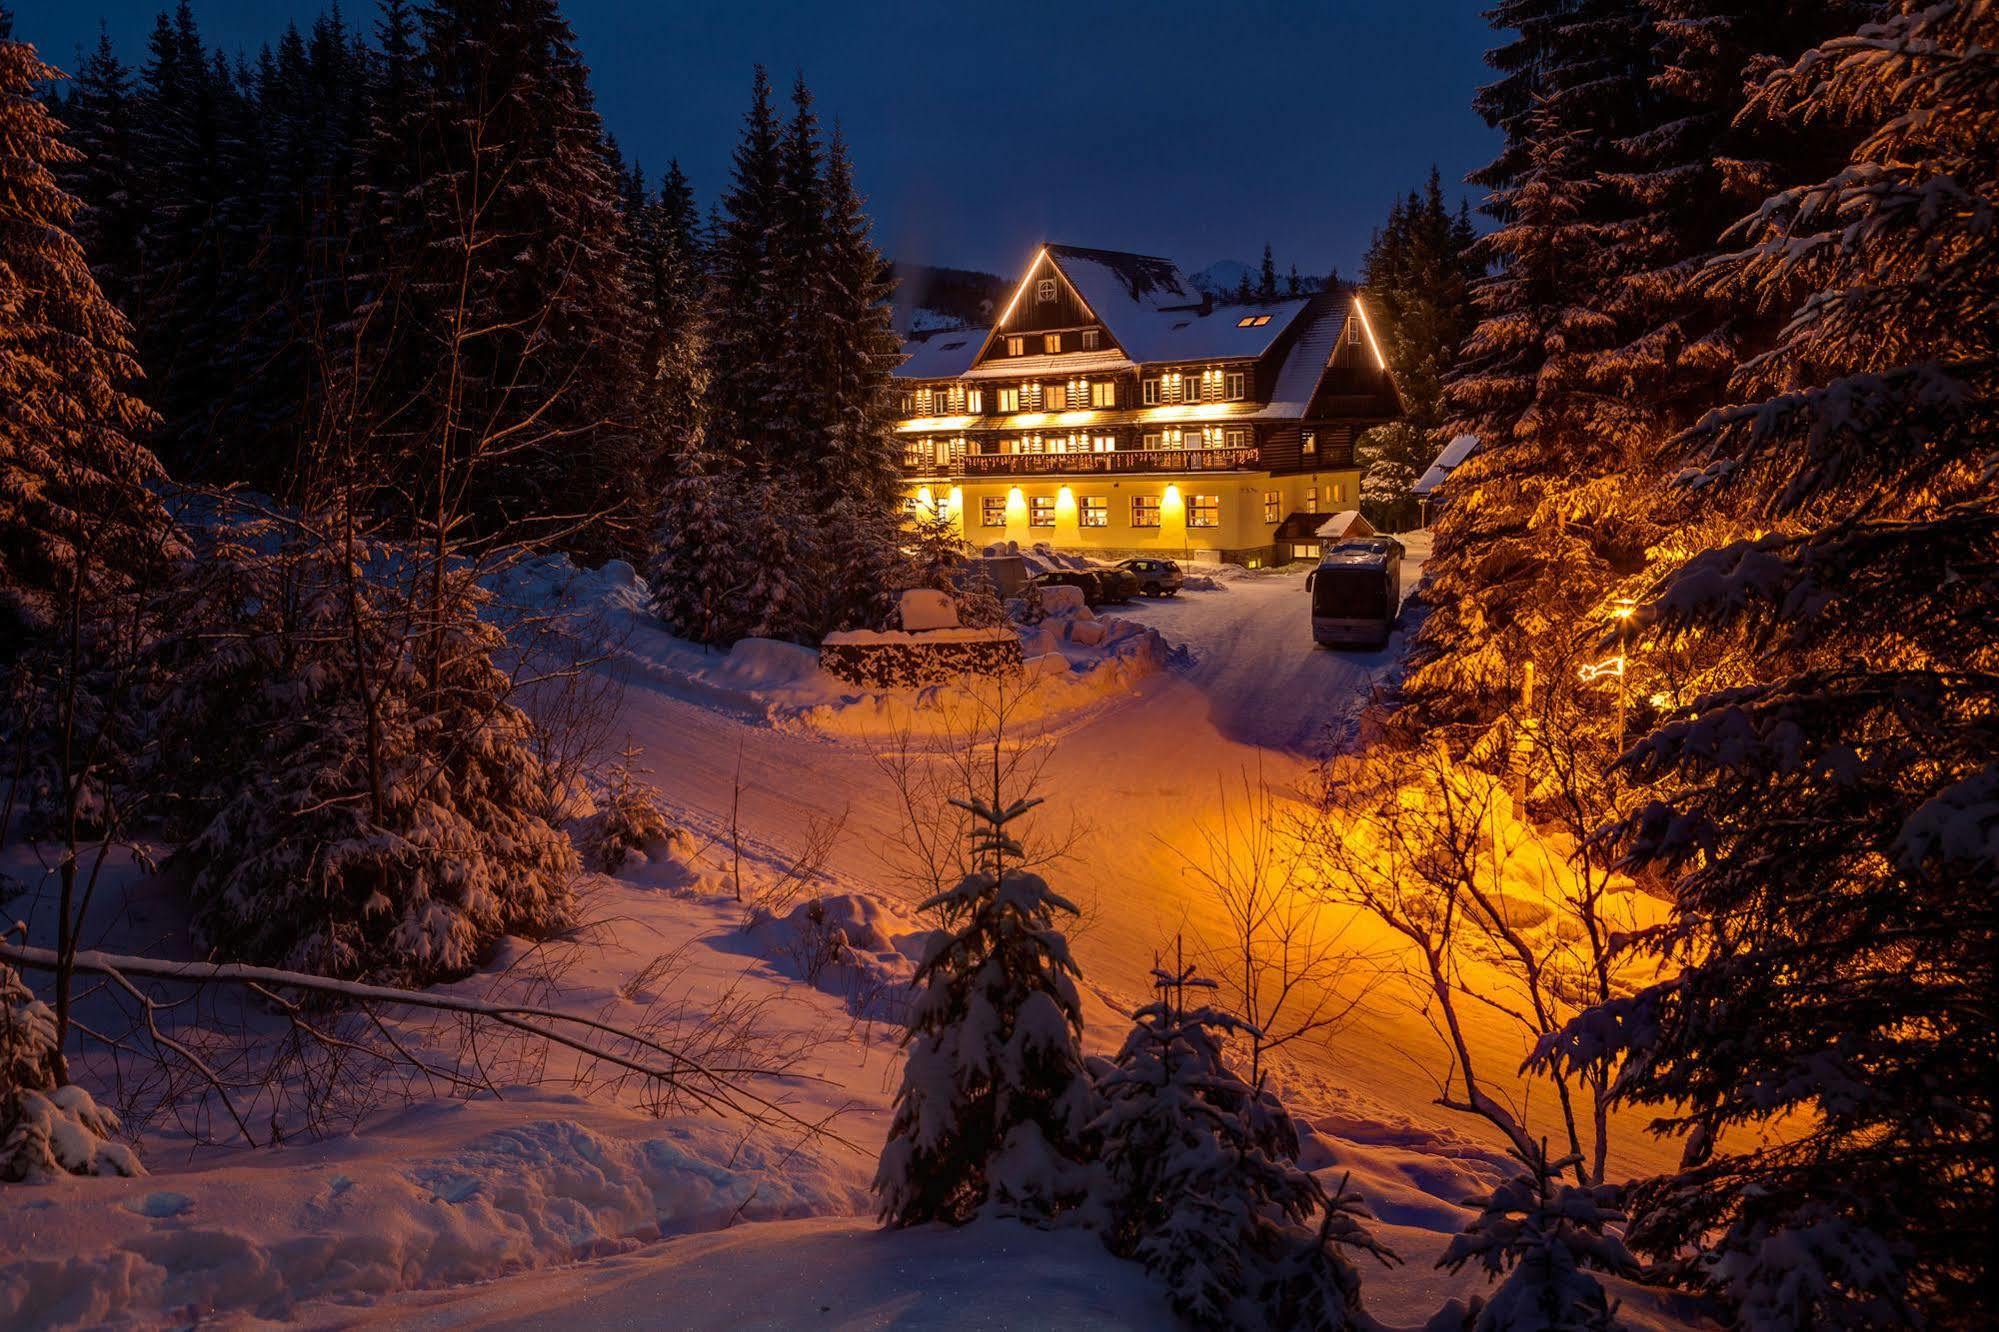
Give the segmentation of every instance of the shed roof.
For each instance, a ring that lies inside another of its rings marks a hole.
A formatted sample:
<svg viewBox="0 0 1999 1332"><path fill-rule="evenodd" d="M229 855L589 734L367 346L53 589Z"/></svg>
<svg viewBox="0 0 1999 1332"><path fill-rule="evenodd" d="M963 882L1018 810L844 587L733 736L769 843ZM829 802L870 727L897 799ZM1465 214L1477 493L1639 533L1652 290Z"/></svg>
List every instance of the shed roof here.
<svg viewBox="0 0 1999 1332"><path fill-rule="evenodd" d="M1433 463L1411 487L1411 493L1418 497L1427 497L1436 491L1452 471L1471 455L1478 445L1479 437L1472 434L1461 434L1454 437L1441 451Z"/></svg>

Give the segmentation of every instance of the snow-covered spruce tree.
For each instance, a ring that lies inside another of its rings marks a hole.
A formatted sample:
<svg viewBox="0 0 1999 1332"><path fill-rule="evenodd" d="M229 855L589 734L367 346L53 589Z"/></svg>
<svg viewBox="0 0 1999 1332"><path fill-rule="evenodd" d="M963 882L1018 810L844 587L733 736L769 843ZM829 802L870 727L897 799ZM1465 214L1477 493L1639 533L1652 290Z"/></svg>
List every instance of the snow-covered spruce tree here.
<svg viewBox="0 0 1999 1332"><path fill-rule="evenodd" d="M937 1221L961 1225L982 1211L1047 1223L1084 1204L1092 1188L1088 1129L1100 1106L1080 1049L1082 1019L1076 969L1056 919L1077 909L1021 864L1023 849L1010 829L1039 802L1029 797L1001 807L995 799L952 800L970 813L973 867L956 886L922 904L938 914L942 928L917 969L903 1078L874 1184L882 1220L897 1227Z"/></svg>
<svg viewBox="0 0 1999 1332"><path fill-rule="evenodd" d="M1486 57L1503 75L1479 93L1475 106L1506 137L1499 155L1472 179L1493 189L1487 208L1500 225L1476 246L1474 259L1496 270L1473 288L1479 323L1466 341L1446 383L1446 432L1478 435L1479 449L1452 475L1452 500L1439 520L1426 597L1432 608L1412 644L1411 669L1403 689L1409 723L1488 723L1507 707L1522 663L1535 660L1539 649L1596 629L1584 620L1605 584L1642 567L1652 533L1632 493L1650 484L1656 469L1647 452L1660 442L1623 403L1595 391L1582 375L1590 350L1623 341L1604 304L1614 273L1607 265L1624 206L1609 181L1623 161L1619 141L1644 102L1652 26L1640 0L1506 0L1488 13L1495 26L1515 30L1515 39Z"/></svg>
<svg viewBox="0 0 1999 1332"><path fill-rule="evenodd" d="M140 377L125 320L104 296L70 227L80 205L59 184L52 170L75 160L59 124L35 96L37 85L59 76L22 43L0 42L0 642L0 660L74 616L75 604L114 594L152 565L164 517L147 487L160 476L156 460L136 439L150 425L151 415L131 391Z"/></svg>
<svg viewBox="0 0 1999 1332"><path fill-rule="evenodd" d="M821 621L825 628L879 628L888 622L895 589L910 585L914 577L903 554L905 515L900 446L893 433L891 375L901 356L892 321L890 269L874 243L844 141L836 127L826 158L827 244L824 311L829 322L827 383L832 407L825 457L819 463L820 490L833 497L825 574L835 602Z"/></svg>
<svg viewBox="0 0 1999 1332"><path fill-rule="evenodd" d="M1503 1279L1492 1295L1473 1300L1466 1332L1605 1332L1616 1327L1615 1308L1594 1273L1635 1277L1640 1267L1621 1240L1605 1229L1625 1220L1617 1209L1615 1186L1567 1183L1561 1176L1578 1163L1576 1158L1549 1160L1543 1147L1522 1163L1523 1171L1498 1185L1490 1195L1466 1200L1479 1214L1453 1239L1437 1265L1454 1272L1475 1260L1491 1279Z"/></svg>
<svg viewBox="0 0 1999 1332"><path fill-rule="evenodd" d="M351 556L335 539L337 516L315 513L299 518L248 518L221 524L208 534L176 620L185 627L163 716L163 776L179 774L190 836L177 855L189 870L196 935L216 956L346 978L418 985L468 972L508 933L541 935L566 920L577 859L567 837L540 814L553 806L526 718L511 700L512 682L494 663L500 632L478 614L484 595L467 572L447 570L438 602L426 551L357 539Z"/></svg>
<svg viewBox="0 0 1999 1332"><path fill-rule="evenodd" d="M1647 611L1658 633L1694 647L1717 632L1750 637L1756 678L1693 700L1633 749L1624 767L1652 799L1623 825L1632 859L1678 870L1676 918L1653 942L1685 967L1675 979L1585 1015L1543 1052L1557 1060L1622 1049L1619 1095L1661 1109L1660 1125L1687 1136L1680 1170L1632 1186L1630 1243L1685 1284L1720 1296L1743 1327L1776 1328L1987 1324L1993 1315L1994 1088L1999 1088L1990 1019L1999 937L1991 887L1999 875L1999 643L1991 628L1999 596L1999 245L1999 7L1987 0L1906 5L1892 19L1825 43L1758 89L1757 112L1847 122L1860 131L1849 163L1825 180L1771 196L1710 279L1792 315L1775 347L1736 372L1733 406L1710 413L1691 434L1695 494L1758 516L1765 530L1690 557Z"/></svg>
<svg viewBox="0 0 1999 1332"><path fill-rule="evenodd" d="M53 1010L36 998L12 968L0 962L0 1182L44 1182L66 1174L135 1176L145 1173L135 1153L127 1145L111 1140L120 1127L116 1116L96 1104L84 1087L58 1083L57 1024Z"/></svg>
<svg viewBox="0 0 1999 1332"><path fill-rule="evenodd" d="M1345 1186L1331 1194L1296 1162L1300 1144L1296 1127L1273 1094L1245 1082L1226 1064L1222 1040L1246 1024L1210 1006L1190 1006L1187 992L1212 990L1215 984L1184 967L1153 971L1156 999L1134 1013L1135 1025L1098 1087L1107 1105L1095 1124L1109 1185L1106 1241L1115 1253L1137 1259L1162 1280L1177 1311L1201 1328L1341 1329L1374 1327L1360 1305L1360 1276L1345 1251L1365 1251L1388 1263L1395 1258L1366 1231L1367 1212Z"/></svg>

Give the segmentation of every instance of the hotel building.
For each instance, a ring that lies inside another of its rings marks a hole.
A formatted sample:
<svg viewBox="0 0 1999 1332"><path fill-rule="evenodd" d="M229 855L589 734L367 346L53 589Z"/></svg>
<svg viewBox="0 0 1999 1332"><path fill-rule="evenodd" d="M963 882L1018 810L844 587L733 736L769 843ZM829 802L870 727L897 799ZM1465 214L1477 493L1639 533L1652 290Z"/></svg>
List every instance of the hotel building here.
<svg viewBox="0 0 1999 1332"><path fill-rule="evenodd" d="M1358 297L1349 289L1250 304L1221 304L1195 289L1169 260L1051 244L1039 250L991 328L930 331L912 337L897 373L900 435L911 501L951 520L975 548L997 541L1042 542L1107 558L1153 554L1260 566L1318 554L1313 531L1326 515L1359 506L1355 436L1402 413L1397 393Z"/></svg>

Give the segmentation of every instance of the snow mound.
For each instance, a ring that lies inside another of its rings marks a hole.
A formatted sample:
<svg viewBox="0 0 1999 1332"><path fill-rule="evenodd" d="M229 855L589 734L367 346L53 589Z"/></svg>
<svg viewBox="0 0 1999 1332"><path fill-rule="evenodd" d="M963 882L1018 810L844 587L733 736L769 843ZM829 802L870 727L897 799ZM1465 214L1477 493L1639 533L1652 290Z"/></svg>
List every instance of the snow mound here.
<svg viewBox="0 0 1999 1332"><path fill-rule="evenodd" d="M860 893L843 893L811 898L781 917L764 915L752 920L744 932L756 952L785 975L840 998L856 1016L901 1021L911 997L909 985L915 965L933 932L921 928L893 908Z"/></svg>
<svg viewBox="0 0 1999 1332"><path fill-rule="evenodd" d="M42 1241L0 1262L0 1327L157 1325L162 1310L286 1319L303 1300L369 1301L395 1292L472 1282L628 1250L665 1236L719 1229L738 1219L856 1213L868 1203L849 1172L832 1170L811 1145L743 1136L739 1126L611 1118L595 1125L553 1115L475 1131L455 1147L408 1159L350 1159L359 1143L336 1140L288 1152L282 1171L265 1161L187 1174L174 1195L115 1185L60 1193L37 1224ZM401 1117L400 1129L419 1142L503 1110L499 1103L436 1103Z"/></svg>

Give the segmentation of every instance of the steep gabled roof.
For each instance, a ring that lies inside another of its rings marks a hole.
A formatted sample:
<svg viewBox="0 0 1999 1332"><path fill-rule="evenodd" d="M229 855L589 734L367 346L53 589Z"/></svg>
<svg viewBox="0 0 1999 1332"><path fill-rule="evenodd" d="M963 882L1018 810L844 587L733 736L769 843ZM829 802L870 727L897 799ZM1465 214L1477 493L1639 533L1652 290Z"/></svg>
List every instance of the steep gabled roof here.
<svg viewBox="0 0 1999 1332"><path fill-rule="evenodd" d="M1261 357L1307 305L1307 297L1236 306L1215 306L1169 260L1145 255L1056 244L1043 247L1048 258L1134 362L1147 363Z"/></svg>

